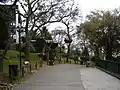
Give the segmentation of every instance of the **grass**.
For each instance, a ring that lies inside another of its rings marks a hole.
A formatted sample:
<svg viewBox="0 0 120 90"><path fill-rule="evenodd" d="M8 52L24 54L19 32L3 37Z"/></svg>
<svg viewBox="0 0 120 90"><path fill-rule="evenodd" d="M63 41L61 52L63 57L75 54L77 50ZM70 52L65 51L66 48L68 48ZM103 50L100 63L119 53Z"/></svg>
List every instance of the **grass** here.
<svg viewBox="0 0 120 90"><path fill-rule="evenodd" d="M10 79L8 77L9 73L8 75L9 71L9 65L12 64L17 64L18 66L18 70L19 68L19 61L20 63L18 56L19 56L19 52L17 51L9 50L6 55L6 58L8 59L5 59L3 64L4 68L3 66L5 76L6 76L3 80L2 78L3 81L1 82L9 83L10 81L9 82ZM35 66L36 62L40 62L40 56L39 58L38 53L30 53L30 61L32 70L36 69L35 68ZM19 76L15 78L17 79L13 81L11 82L13 83L18 83L24 80L26 78L24 77ZM22 65L24 61L24 58L22 58ZM22 53L22 57L24 54L25 53ZM45 64L46 64L46 62L42 62Z"/></svg>
<svg viewBox="0 0 120 90"><path fill-rule="evenodd" d="M38 63L40 60L40 56L39 58L38 53L30 53L30 59L32 61L30 61L33 69L34 67L37 61Z"/></svg>
<svg viewBox="0 0 120 90"><path fill-rule="evenodd" d="M9 69L9 65L12 64L17 64L19 67L19 58L15 58L14 57L16 57L20 54L19 53L18 51L14 51L10 50L8 51L6 57L7 55L8 59L5 59L4 62L4 72L7 73L8 73ZM30 53L30 60L32 67L33 68L35 64L35 63L40 61L40 59L38 55L38 53ZM22 57L22 64L24 60ZM14 58L10 58L8 57L12 57ZM22 55L24 55L23 52Z"/></svg>
<svg viewBox="0 0 120 90"><path fill-rule="evenodd" d="M8 58L11 57L16 57L20 54L19 53L18 51L14 51L10 50L8 51L6 57L7 55L8 59L5 59L4 62L4 72L7 73L8 73L9 69L9 65L12 64L17 64L19 67L19 58ZM35 69L35 65L37 61L38 63L40 60L39 55L38 57L38 53L30 53L30 60L32 67L32 69ZM62 57L62 62L63 64L65 60L66 62L66 57ZM74 64L74 60L70 59L68 60L71 60L71 63ZM24 60L24 59L23 57L22 60L22 64ZM54 63L58 63L59 61L58 60ZM45 64L46 64L46 62L42 62ZM24 53L21 54L24 55ZM69 63L70 63L70 62L69 61Z"/></svg>
<svg viewBox="0 0 120 90"><path fill-rule="evenodd" d="M3 67L4 65L4 72L7 73L8 73L9 68L9 64L18 64L18 61L20 61L16 58L12 58L14 59L5 59L4 62ZM12 50L8 51L6 57L10 58L8 57L12 56L17 56L18 54L18 52L16 51L10 51Z"/></svg>
<svg viewBox="0 0 120 90"><path fill-rule="evenodd" d="M14 51L10 50L6 53L8 54L5 56L9 58L4 60L4 66L3 64L4 68L4 74L5 72L8 76L9 69L9 65L12 64L17 64L18 66L18 70L19 68L19 58L16 57L20 54L19 53L18 51ZM35 67L36 62L39 62L40 60L40 56L39 58L38 53L30 53L30 61L32 68L32 70L36 68ZM66 57L62 57L62 62L63 64L65 60L66 62ZM18 77L19 79L17 80L21 80L19 81L24 80L24 78ZM71 63L73 64L75 62L71 59L68 59L72 61ZM56 64L60 61L56 60L55 63ZM24 60L24 59L23 57L22 60L22 64ZM48 63L44 62L42 63L46 64ZM21 54L24 55L24 53ZM8 57L13 57L11 58ZM16 84L16 81L15 82Z"/></svg>

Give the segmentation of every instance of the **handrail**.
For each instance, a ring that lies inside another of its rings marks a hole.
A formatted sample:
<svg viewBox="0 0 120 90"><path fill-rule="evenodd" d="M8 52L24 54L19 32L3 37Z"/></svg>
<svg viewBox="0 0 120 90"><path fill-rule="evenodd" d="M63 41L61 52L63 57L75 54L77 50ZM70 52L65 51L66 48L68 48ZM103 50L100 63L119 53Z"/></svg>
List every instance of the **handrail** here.
<svg viewBox="0 0 120 90"><path fill-rule="evenodd" d="M111 61L105 60L95 60L96 66L97 66L111 72L118 74L120 74L120 62Z"/></svg>
<svg viewBox="0 0 120 90"><path fill-rule="evenodd" d="M113 63L120 64L120 62L116 61L106 60L98 60L101 61L109 62ZM97 61L97 60L96 59L96 61Z"/></svg>

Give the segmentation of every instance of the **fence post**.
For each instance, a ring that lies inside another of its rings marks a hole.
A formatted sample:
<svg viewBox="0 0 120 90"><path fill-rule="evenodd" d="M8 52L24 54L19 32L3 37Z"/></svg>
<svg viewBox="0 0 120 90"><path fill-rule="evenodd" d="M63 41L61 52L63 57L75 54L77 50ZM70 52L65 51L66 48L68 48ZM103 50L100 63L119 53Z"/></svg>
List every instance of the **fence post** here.
<svg viewBox="0 0 120 90"><path fill-rule="evenodd" d="M71 65L71 61L70 59L70 63Z"/></svg>
<svg viewBox="0 0 120 90"><path fill-rule="evenodd" d="M43 65L43 61L41 59L39 66L40 67L44 66Z"/></svg>
<svg viewBox="0 0 120 90"><path fill-rule="evenodd" d="M24 77L24 72L25 74L24 68L22 65L22 77Z"/></svg>
<svg viewBox="0 0 120 90"><path fill-rule="evenodd" d="M64 65L66 61L64 59Z"/></svg>
<svg viewBox="0 0 120 90"><path fill-rule="evenodd" d="M9 65L9 74L10 82L12 83L13 82L13 78L11 65Z"/></svg>
<svg viewBox="0 0 120 90"><path fill-rule="evenodd" d="M108 69L107 65L108 67L109 62L105 62L105 67L106 71Z"/></svg>
<svg viewBox="0 0 120 90"><path fill-rule="evenodd" d="M117 64L117 73L119 73L119 64Z"/></svg>
<svg viewBox="0 0 120 90"><path fill-rule="evenodd" d="M36 61L35 68L37 71L37 63Z"/></svg>
<svg viewBox="0 0 120 90"><path fill-rule="evenodd" d="M32 70L31 64L29 66L30 74Z"/></svg>

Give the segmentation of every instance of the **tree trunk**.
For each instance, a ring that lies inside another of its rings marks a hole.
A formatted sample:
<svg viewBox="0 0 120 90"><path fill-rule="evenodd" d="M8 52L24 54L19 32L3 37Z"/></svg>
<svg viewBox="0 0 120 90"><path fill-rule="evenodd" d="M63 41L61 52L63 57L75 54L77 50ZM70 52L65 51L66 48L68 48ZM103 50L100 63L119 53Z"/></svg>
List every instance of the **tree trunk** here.
<svg viewBox="0 0 120 90"><path fill-rule="evenodd" d="M26 39L25 52L25 59L29 61L30 61L30 47L29 43L30 45L29 35L28 26L29 22L29 18L26 18L26 25L25 29Z"/></svg>
<svg viewBox="0 0 120 90"><path fill-rule="evenodd" d="M60 43L60 53L59 64L61 63L61 57L62 59L61 50L61 41Z"/></svg>
<svg viewBox="0 0 120 90"><path fill-rule="evenodd" d="M99 57L99 49L96 45L95 50L95 55L98 59Z"/></svg>
<svg viewBox="0 0 120 90"><path fill-rule="evenodd" d="M106 59L108 60L112 60L112 46L113 42L112 31L111 26L108 26L109 31L108 34L106 42Z"/></svg>
<svg viewBox="0 0 120 90"><path fill-rule="evenodd" d="M112 48L110 44L108 43L107 42L106 51L106 58L107 60L111 60L112 58Z"/></svg>
<svg viewBox="0 0 120 90"><path fill-rule="evenodd" d="M47 65L49 65L49 51L47 51L46 55L47 53L46 57L47 61Z"/></svg>
<svg viewBox="0 0 120 90"><path fill-rule="evenodd" d="M3 72L3 57L1 55L0 60L0 72Z"/></svg>
<svg viewBox="0 0 120 90"><path fill-rule="evenodd" d="M25 51L25 60L30 61L30 50L29 41L26 42Z"/></svg>
<svg viewBox="0 0 120 90"><path fill-rule="evenodd" d="M46 60L48 66L49 64L49 57L50 47L46 46L45 52L46 54Z"/></svg>
<svg viewBox="0 0 120 90"><path fill-rule="evenodd" d="M68 46L67 50L68 48L67 52L67 56L66 61L68 64L69 60L70 48L71 43L69 43Z"/></svg>

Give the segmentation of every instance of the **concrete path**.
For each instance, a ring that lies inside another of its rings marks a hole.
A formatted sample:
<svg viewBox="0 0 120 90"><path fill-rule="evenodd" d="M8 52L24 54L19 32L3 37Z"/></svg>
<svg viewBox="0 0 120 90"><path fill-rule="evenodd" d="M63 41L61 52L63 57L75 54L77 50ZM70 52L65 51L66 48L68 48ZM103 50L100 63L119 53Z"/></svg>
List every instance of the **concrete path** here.
<svg viewBox="0 0 120 90"><path fill-rule="evenodd" d="M15 87L14 90L120 90L120 80L112 76L107 74L107 73L101 71L101 70L94 68L88 68L78 65L60 64L62 65L57 65L49 67L43 68L37 73L21 84Z"/></svg>
<svg viewBox="0 0 120 90"><path fill-rule="evenodd" d="M85 90L81 80L80 70L81 66L79 65L74 65L64 64L62 65L57 65L41 69L38 73L30 78L26 81L19 85L14 88L14 90Z"/></svg>
<svg viewBox="0 0 120 90"><path fill-rule="evenodd" d="M120 80L119 80L116 78L112 76L107 74L107 73L101 71L101 70L94 68L83 68L80 70L83 83L83 84L85 88L85 90L120 90Z"/></svg>

